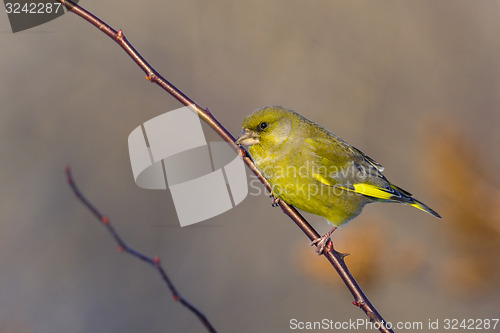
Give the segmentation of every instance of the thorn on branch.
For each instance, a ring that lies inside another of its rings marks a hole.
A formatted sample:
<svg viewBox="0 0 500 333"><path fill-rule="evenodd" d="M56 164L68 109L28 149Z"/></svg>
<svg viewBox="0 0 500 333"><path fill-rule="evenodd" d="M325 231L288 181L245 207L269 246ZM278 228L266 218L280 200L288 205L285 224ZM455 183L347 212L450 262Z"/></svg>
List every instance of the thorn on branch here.
<svg viewBox="0 0 500 333"><path fill-rule="evenodd" d="M331 240L329 240L326 245L323 251L325 253L331 252L333 251L337 252L334 250L333 243Z"/></svg>
<svg viewBox="0 0 500 333"><path fill-rule="evenodd" d="M117 31L116 40L118 41L122 39L123 39L124 35L122 29L120 29Z"/></svg>
<svg viewBox="0 0 500 333"><path fill-rule="evenodd" d="M154 72L149 72L145 78L147 80L151 82L154 82L156 78L156 76Z"/></svg>
<svg viewBox="0 0 500 333"><path fill-rule="evenodd" d="M342 253L334 250L336 254L337 255L338 255L340 259L344 261L344 258L350 255L349 253Z"/></svg>
<svg viewBox="0 0 500 333"><path fill-rule="evenodd" d="M358 300L360 301L353 301L352 304L359 308L360 308L364 310L365 310L366 314L368 315L369 310L366 309L366 303L362 300Z"/></svg>
<svg viewBox="0 0 500 333"><path fill-rule="evenodd" d="M159 266L160 264L160 258L158 256L154 256L153 260L156 266Z"/></svg>
<svg viewBox="0 0 500 333"><path fill-rule="evenodd" d="M381 322L381 321L374 312L370 310L370 309L364 301L360 300L361 301L353 301L352 304L361 309L365 311L366 314L369 318L370 322Z"/></svg>
<svg viewBox="0 0 500 333"><path fill-rule="evenodd" d="M70 167L67 164L65 167L65 173L68 175L66 179L68 184L71 186L73 185L73 180L72 180Z"/></svg>

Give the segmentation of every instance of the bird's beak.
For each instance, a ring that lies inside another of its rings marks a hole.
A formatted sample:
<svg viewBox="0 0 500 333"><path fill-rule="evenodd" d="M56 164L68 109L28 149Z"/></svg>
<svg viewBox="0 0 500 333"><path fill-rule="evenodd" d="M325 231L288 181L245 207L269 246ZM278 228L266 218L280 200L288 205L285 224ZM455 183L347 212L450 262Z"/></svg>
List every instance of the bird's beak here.
<svg viewBox="0 0 500 333"><path fill-rule="evenodd" d="M235 143L238 145L242 145L251 146L255 144L259 143L259 138L257 133L253 131L248 129L244 129L236 140Z"/></svg>

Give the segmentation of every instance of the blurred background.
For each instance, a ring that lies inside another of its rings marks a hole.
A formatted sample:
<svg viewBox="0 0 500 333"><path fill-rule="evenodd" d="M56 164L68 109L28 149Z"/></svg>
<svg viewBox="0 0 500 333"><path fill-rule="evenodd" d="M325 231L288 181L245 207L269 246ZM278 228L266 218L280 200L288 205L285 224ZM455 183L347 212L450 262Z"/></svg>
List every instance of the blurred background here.
<svg viewBox="0 0 500 333"><path fill-rule="evenodd" d="M425 333L429 321L452 319L500 318L500 197L499 193L500 93L500 3L496 1L371 1L297 0L125 2L102 0L80 2L116 29L121 28L129 40L157 70L200 105L209 108L233 135L238 135L243 118L255 108L271 104L285 105L331 130L385 166L385 176L443 215L443 221L404 205L379 204L367 206L361 216L333 236L337 250L352 254L345 260L367 295L388 322L423 322ZM116 251L116 245L107 232L75 198L65 182L64 165L70 165L82 190L111 220L128 243L147 254L160 256L170 277L185 297L202 309L220 332L290 332L290 320L317 321L325 318L340 322L366 318L363 312L351 305L352 297L332 267L309 246L307 237L264 195L250 196L236 208L203 223L180 228L169 191L142 190L134 184L127 148L128 134L143 122L181 106L176 100L144 79L144 74L113 41L72 13L28 31L12 34L5 11L0 17L0 167L0 332L206 332L193 315L173 300L155 271L140 261ZM321 234L330 228L322 218L306 215ZM207 140L219 140L206 125Z"/></svg>

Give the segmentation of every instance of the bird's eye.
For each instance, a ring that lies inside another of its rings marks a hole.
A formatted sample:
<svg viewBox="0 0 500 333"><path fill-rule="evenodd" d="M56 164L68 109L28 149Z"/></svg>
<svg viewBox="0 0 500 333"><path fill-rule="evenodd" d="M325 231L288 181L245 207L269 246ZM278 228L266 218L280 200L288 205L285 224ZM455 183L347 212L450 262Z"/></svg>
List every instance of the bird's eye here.
<svg viewBox="0 0 500 333"><path fill-rule="evenodd" d="M262 130L266 129L268 127L268 123L266 122L261 122L259 125L259 129Z"/></svg>

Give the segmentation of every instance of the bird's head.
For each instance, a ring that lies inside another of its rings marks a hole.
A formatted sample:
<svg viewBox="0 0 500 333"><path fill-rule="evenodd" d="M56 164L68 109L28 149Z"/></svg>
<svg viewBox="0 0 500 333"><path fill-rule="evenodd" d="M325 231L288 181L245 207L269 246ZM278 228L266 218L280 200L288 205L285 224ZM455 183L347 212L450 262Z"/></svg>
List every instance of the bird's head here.
<svg viewBox="0 0 500 333"><path fill-rule="evenodd" d="M267 106L256 110L246 117L242 126L242 131L240 135L236 140L236 144L251 146L259 144L264 147L272 147L280 144L288 138L294 123L300 116L293 111L284 108L280 106Z"/></svg>

